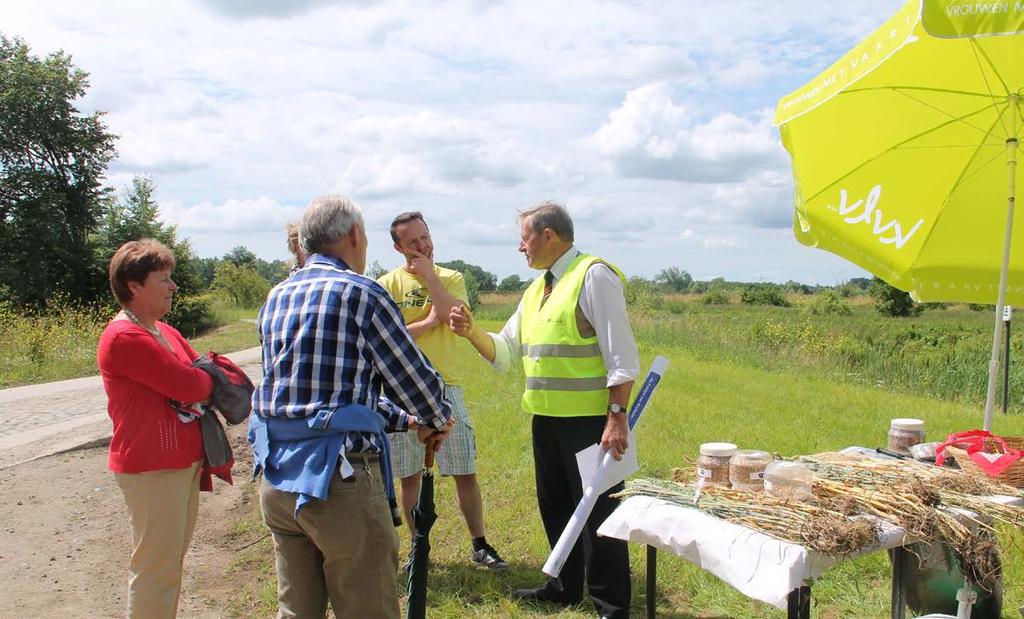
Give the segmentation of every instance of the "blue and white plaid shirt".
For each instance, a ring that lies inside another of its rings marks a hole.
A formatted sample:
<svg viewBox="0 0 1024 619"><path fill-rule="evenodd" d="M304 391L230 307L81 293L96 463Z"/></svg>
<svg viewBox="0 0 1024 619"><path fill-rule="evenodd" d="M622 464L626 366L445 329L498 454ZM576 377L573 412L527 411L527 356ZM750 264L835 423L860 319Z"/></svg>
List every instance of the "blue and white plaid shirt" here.
<svg viewBox="0 0 1024 619"><path fill-rule="evenodd" d="M422 422L442 430L451 414L450 404L443 399L443 379L419 351L390 295L375 281L351 271L339 258L313 253L303 268L272 289L256 320L261 344L263 378L254 397L254 412L263 418L307 418L322 410L335 410L348 404L359 404L379 411L385 419L387 431L407 430L409 417L395 407L378 404L382 392L404 410L413 411ZM345 446L348 453L375 453L381 451L379 436L371 433L349 432Z"/></svg>

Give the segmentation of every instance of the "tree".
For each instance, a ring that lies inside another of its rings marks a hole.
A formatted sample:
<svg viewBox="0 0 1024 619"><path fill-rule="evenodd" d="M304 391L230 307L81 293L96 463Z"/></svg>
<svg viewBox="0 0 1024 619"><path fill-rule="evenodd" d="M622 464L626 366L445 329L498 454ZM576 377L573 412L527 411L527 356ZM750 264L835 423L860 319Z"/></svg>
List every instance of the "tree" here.
<svg viewBox="0 0 1024 619"><path fill-rule="evenodd" d="M374 260L370 264L366 269L364 274L368 277L375 280L379 279L382 276L388 272L378 261Z"/></svg>
<svg viewBox="0 0 1024 619"><path fill-rule="evenodd" d="M895 317L911 317L919 315L923 310L923 306L915 303L907 292L897 289L879 278L875 277L869 286L869 293L876 303L876 311L883 315Z"/></svg>
<svg viewBox="0 0 1024 619"><path fill-rule="evenodd" d="M472 275L479 287L479 292L487 292L496 290L497 282L497 276L486 271L481 267L466 263L460 259L446 262L436 263L439 266L455 270L463 274L464 278Z"/></svg>
<svg viewBox="0 0 1024 619"><path fill-rule="evenodd" d="M95 258L96 286L102 290L106 289L108 263L116 250L126 242L146 238L155 238L173 251L176 261L174 279L179 287L181 296L195 295L209 287L209 283L205 278L199 261L187 240L178 240L175 226L161 222L159 218L159 206L155 199L156 186L147 176L135 176L130 184L121 195L109 194L104 201L104 212L96 232L92 234L90 240Z"/></svg>
<svg viewBox="0 0 1024 619"><path fill-rule="evenodd" d="M523 288L524 282L518 274L512 274L501 280L496 289L501 292L518 292Z"/></svg>
<svg viewBox="0 0 1024 619"><path fill-rule="evenodd" d="M255 271L258 258L254 252L243 246L236 246L223 256L223 260L232 263L234 266L239 267L247 266Z"/></svg>
<svg viewBox="0 0 1024 619"><path fill-rule="evenodd" d="M471 310L476 310L479 306L480 300L479 298L480 286L472 271L463 272L464 281L467 291L467 298Z"/></svg>
<svg viewBox="0 0 1024 619"><path fill-rule="evenodd" d="M226 294L235 306L248 308L257 307L264 302L270 289L270 284L252 268L246 265L239 266L228 260L222 260L217 264L212 289Z"/></svg>
<svg viewBox="0 0 1024 619"><path fill-rule="evenodd" d="M689 291L693 281L691 274L674 266L662 270L655 278L655 282L666 291L673 293L684 293Z"/></svg>
<svg viewBox="0 0 1024 619"><path fill-rule="evenodd" d="M214 279L216 267L220 260L214 257L208 258L197 258L195 262L196 270L201 283L201 289L209 289Z"/></svg>
<svg viewBox="0 0 1024 619"><path fill-rule="evenodd" d="M73 104L87 92L88 74L73 66L71 57L60 50L43 58L32 55L25 41L0 35L0 224L0 286L15 304L40 307L55 293L64 292L73 299L91 300L106 292L95 289L93 251L88 236L97 229L103 210L103 200L107 191L100 185L107 166L115 154L115 136L107 131L100 112L83 116Z"/></svg>

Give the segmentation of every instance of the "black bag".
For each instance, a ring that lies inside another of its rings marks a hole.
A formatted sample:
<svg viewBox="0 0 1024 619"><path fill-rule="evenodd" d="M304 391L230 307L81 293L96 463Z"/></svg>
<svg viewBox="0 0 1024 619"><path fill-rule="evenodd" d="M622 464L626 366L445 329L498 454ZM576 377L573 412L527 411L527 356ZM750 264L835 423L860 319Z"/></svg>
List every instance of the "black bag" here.
<svg viewBox="0 0 1024 619"><path fill-rule="evenodd" d="M204 456L208 467L214 468L234 462L233 452L222 424L212 410L209 410L199 418Z"/></svg>
<svg viewBox="0 0 1024 619"><path fill-rule="evenodd" d="M199 356L192 365L207 372L213 379L213 389L210 400L214 408L221 413L229 424L236 425L246 420L252 411L252 395L255 389L254 384L240 367L225 356L209 351L205 357Z"/></svg>

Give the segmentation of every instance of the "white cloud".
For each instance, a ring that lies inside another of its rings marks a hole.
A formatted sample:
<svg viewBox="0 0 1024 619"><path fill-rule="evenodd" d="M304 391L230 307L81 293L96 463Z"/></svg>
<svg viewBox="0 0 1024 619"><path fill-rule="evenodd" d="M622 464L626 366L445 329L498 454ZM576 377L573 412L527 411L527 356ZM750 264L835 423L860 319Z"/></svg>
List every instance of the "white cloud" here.
<svg viewBox="0 0 1024 619"><path fill-rule="evenodd" d="M299 220L303 207L290 205L282 205L267 196L254 199L230 199L220 204L203 203L184 205L171 201L161 202L160 209L164 220L177 226L180 233L187 235L194 232L207 234L214 233L242 234L252 232L261 232L271 229L280 230L283 238L286 223ZM238 237L238 244L244 244L244 238Z"/></svg>
<svg viewBox="0 0 1024 619"><path fill-rule="evenodd" d="M855 3L737 1L728 4L558 0L498 3L463 0L434 4L395 0L299 0L292 2L225 0L143 3L126 0L5 3L0 9L4 34L23 36L39 55L65 48L91 79L81 110L106 110L105 120L121 140L107 179L120 188L137 172L150 173L159 190L165 215L209 255L245 243L266 257L283 256L282 229L313 196L331 191L349 192L365 207L369 226L382 227L400 210L423 209L449 258L472 257L497 273L522 272L513 213L548 197L565 201L577 222L577 235L584 247L610 250L636 273L654 273L677 260L696 259L733 238L750 246L716 254L716 270L725 275L749 273L768 250L799 272L791 252L804 251L788 235L792 204L788 160L767 120L777 98L808 80L900 6L904 0L865 0ZM386 231L373 229L371 258L393 261ZM679 229L691 229L701 240L694 245L679 237ZM679 246L694 254L677 256Z"/></svg>
<svg viewBox="0 0 1024 619"><path fill-rule="evenodd" d="M680 240L689 245L694 247L698 247L709 250L724 250L745 248L749 247L749 242L746 240L733 235L726 236L722 236L715 234L702 234L692 229L686 228L677 236Z"/></svg>
<svg viewBox="0 0 1024 619"><path fill-rule="evenodd" d="M671 87L663 82L646 85L628 92L621 106L610 113L607 121L597 132L595 137L602 154L612 162L616 170L624 176L709 183L738 181L749 177L759 171L778 167L785 162L781 147L773 135L769 115L763 111L758 119L752 121L728 112L720 113L702 123L697 123L688 109L673 100Z"/></svg>
<svg viewBox="0 0 1024 619"><path fill-rule="evenodd" d="M748 247L748 243L744 240L733 237L724 237L708 236L703 241L703 247L706 249L718 250L719 249L727 250Z"/></svg>

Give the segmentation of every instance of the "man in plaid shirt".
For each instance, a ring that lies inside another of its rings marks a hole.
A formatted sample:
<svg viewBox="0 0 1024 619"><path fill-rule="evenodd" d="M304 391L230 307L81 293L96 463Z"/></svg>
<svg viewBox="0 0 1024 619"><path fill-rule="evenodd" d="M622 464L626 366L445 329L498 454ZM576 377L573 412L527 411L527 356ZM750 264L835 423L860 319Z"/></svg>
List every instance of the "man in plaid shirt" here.
<svg viewBox="0 0 1024 619"><path fill-rule="evenodd" d="M396 583L399 544L387 498L392 492L388 452L384 432L415 430L421 441L441 442L447 435L452 408L443 398L444 381L417 349L389 295L374 281L361 275L366 263L367 238L360 208L345 197L329 196L313 200L301 220L299 234L307 259L304 267L272 290L258 317L264 378L254 394L249 439L253 445L257 472L263 472L260 494L262 513L275 542L278 582L279 617L323 617L329 600L336 616L399 617ZM399 406L378 403L384 394ZM416 412L415 418L397 407Z"/></svg>

